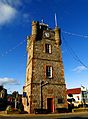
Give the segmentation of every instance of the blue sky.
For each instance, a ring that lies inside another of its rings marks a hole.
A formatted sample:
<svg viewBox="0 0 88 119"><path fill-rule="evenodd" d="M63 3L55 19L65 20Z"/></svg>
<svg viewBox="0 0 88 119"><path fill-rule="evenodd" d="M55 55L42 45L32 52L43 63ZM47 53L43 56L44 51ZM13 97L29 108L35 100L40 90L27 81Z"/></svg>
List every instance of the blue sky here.
<svg viewBox="0 0 88 119"><path fill-rule="evenodd" d="M55 26L54 17L55 12L57 15L58 25L61 29L61 33L62 43L61 47L62 51L62 54L65 72L65 79L67 87L68 88L80 87L82 85L86 87L88 87L88 67L87 69L88 63L88 36L87 38L88 32L88 0L0 0L0 84L3 84L5 88L7 88L9 93L14 91L14 90L18 91L22 94L22 88L25 82L26 66L27 57L26 48L26 37L31 34L31 24L32 20L36 20L41 22L42 19L44 19L44 22L48 24L52 28L56 27Z"/></svg>

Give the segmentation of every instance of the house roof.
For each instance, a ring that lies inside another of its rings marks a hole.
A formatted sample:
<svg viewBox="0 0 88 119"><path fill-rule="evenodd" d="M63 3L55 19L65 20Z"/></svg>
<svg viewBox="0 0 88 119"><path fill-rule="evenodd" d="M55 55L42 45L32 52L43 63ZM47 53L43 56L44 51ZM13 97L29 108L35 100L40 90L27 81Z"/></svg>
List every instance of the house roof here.
<svg viewBox="0 0 88 119"><path fill-rule="evenodd" d="M67 94L80 94L81 92L81 88L76 88L72 89L67 89Z"/></svg>

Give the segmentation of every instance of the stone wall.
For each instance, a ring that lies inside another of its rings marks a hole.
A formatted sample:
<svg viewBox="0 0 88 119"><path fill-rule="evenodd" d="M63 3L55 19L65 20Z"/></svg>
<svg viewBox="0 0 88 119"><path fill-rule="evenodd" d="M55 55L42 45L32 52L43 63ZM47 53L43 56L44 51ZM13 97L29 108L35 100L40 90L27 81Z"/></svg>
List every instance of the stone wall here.
<svg viewBox="0 0 88 119"><path fill-rule="evenodd" d="M43 108L46 109L47 109L47 100L48 98L52 98L53 100L54 112L55 112L57 108L67 108L66 93L66 87L64 77L64 71L62 59L62 55L60 47L61 42L60 39L59 29L57 27L54 32L54 30L44 30L39 29L39 22L33 22L32 27L32 34L28 40L27 50L28 52L28 57L26 73L26 81L24 91L26 92L27 96L28 105L25 106L25 109L30 113L34 113L34 109L37 108L41 108L41 94L40 81L44 81L42 82L44 83L48 82L48 84L42 87L42 98ZM52 68L52 78L46 78L46 66L51 66ZM51 46L51 53L46 53L45 50L45 44L50 44ZM45 32L48 31L51 35L51 37L50 38L46 38L44 35L44 31ZM58 102L58 99L63 99L63 102L61 103ZM38 28L39 30L38 32ZM39 33L40 31L40 35Z"/></svg>

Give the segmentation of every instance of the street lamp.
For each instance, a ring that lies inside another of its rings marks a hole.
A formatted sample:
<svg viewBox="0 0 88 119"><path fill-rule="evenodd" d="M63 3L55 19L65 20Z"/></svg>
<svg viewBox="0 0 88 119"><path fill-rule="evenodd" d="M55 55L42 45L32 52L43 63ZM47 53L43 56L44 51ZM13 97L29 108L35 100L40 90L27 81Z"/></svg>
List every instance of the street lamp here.
<svg viewBox="0 0 88 119"><path fill-rule="evenodd" d="M16 92L15 99L15 111L17 108L17 104L18 92Z"/></svg>
<svg viewBox="0 0 88 119"><path fill-rule="evenodd" d="M41 109L43 109L43 100L42 91L42 87L43 87L48 84L50 83L46 81L47 82L43 83L45 82L40 80L40 97L41 105Z"/></svg>

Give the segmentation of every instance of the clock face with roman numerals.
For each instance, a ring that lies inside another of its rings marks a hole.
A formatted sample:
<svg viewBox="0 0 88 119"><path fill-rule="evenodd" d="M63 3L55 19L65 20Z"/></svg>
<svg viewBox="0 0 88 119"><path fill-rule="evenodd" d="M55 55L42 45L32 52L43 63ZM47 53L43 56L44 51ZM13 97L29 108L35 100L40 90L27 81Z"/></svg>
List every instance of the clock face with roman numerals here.
<svg viewBox="0 0 88 119"><path fill-rule="evenodd" d="M50 37L50 33L48 32L46 32L44 33L45 37L49 38Z"/></svg>

